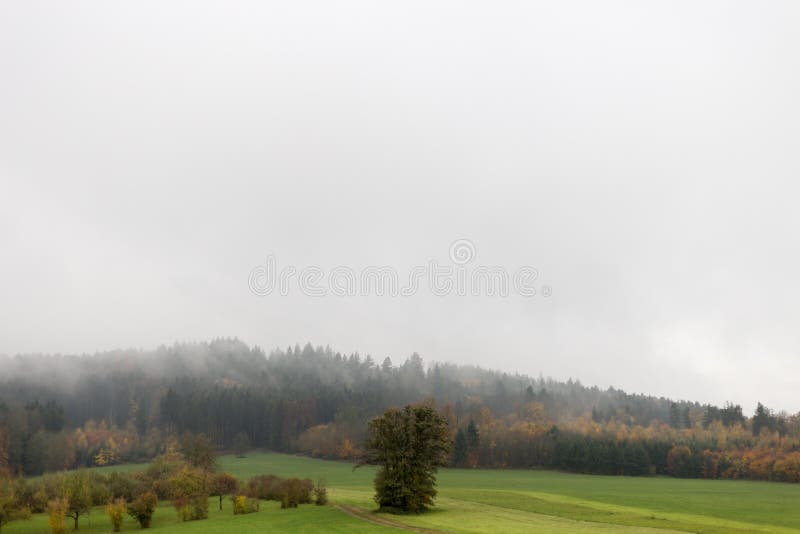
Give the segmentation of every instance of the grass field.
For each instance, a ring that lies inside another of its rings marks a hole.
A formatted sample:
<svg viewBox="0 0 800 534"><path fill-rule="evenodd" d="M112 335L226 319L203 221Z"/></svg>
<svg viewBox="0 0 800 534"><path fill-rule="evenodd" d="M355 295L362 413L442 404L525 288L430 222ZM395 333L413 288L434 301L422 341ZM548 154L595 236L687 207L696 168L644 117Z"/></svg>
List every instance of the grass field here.
<svg viewBox="0 0 800 534"><path fill-rule="evenodd" d="M153 531L194 533L249 532L402 532L400 526L413 527L420 531L464 533L489 532L621 532L630 533L675 531L713 533L778 532L800 532L800 485L741 481L724 481L588 476L547 471L493 470L441 470L439 478L439 497L434 511L419 516L391 516L371 513L373 508L371 484L375 469L366 466L355 470L349 464L271 453L252 453L244 458L221 456L221 468L242 478L261 473L327 479L332 506L320 507L306 505L294 510L280 510L276 503L263 503L260 513L233 517L228 500L223 512L216 511L216 501L212 502L210 520L178 524L174 509L164 504L154 515ZM3 529L3 534L43 533L48 531L46 515L39 515L28 521L15 522ZM81 526L81 532L107 532L109 523L99 507ZM133 520L126 519L122 531L136 530ZM142 466L115 466L103 470L132 470Z"/></svg>

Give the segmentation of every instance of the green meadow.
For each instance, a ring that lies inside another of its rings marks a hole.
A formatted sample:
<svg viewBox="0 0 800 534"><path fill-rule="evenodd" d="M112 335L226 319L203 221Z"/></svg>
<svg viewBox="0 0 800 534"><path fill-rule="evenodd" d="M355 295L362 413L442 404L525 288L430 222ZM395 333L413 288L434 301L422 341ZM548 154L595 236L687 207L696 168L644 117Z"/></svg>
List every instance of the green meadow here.
<svg viewBox="0 0 800 534"><path fill-rule="evenodd" d="M248 532L382 532L402 531L470 533L485 532L627 532L698 532L705 533L800 532L800 485L745 481L692 480L657 477L613 477L530 470L480 470L446 469L440 471L437 506L427 514L398 516L374 513L371 482L375 471L372 467L353 468L351 464L281 454L252 452L244 458L220 457L221 469L244 479L262 473L326 480L331 498L331 506L302 505L299 509L281 510L275 502L263 502L259 512L242 516L232 515L230 501L226 500L222 512L218 511L216 499L212 499L210 519L179 524L174 510L165 502L154 515L152 531L197 533ZM14 522L3 529L3 534L48 533L47 518L43 513L27 521ZM100 507L81 523L81 532L109 532L109 523ZM133 520L126 518L122 531L138 530ZM111 466L102 470L136 470L142 466Z"/></svg>

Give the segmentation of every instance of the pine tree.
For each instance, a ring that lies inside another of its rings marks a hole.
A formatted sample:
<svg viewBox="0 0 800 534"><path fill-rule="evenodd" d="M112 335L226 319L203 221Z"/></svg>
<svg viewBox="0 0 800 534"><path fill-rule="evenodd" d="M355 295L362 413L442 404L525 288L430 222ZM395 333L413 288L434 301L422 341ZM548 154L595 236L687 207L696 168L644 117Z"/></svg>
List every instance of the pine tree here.
<svg viewBox="0 0 800 534"><path fill-rule="evenodd" d="M680 429L681 427L681 420L679 408L676 403L672 403L670 407L670 424L673 428Z"/></svg>
<svg viewBox="0 0 800 534"><path fill-rule="evenodd" d="M764 428L771 430L771 415L769 409L759 402L757 406L755 414L752 420L752 432L754 436L758 436Z"/></svg>
<svg viewBox="0 0 800 534"><path fill-rule="evenodd" d="M473 420L470 420L467 430L467 442L469 450L473 451L477 449L479 444L479 434L476 426Z"/></svg>
<svg viewBox="0 0 800 534"><path fill-rule="evenodd" d="M456 434L453 449L453 464L458 467L465 465L468 454L468 446L466 434L462 429L459 429Z"/></svg>

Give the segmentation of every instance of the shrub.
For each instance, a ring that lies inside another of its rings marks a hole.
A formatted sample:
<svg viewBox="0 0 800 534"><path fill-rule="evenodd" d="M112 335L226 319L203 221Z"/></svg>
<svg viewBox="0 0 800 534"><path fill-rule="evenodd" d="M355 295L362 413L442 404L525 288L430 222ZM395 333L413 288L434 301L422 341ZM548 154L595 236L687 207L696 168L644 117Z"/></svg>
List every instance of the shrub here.
<svg viewBox="0 0 800 534"><path fill-rule="evenodd" d="M327 490L326 485L324 480L320 479L314 487L313 490L316 505L326 505L328 502Z"/></svg>
<svg viewBox="0 0 800 534"><path fill-rule="evenodd" d="M208 495L200 494L189 497L180 497L176 499L174 505L177 510L180 521L188 521L206 519L209 512Z"/></svg>
<svg viewBox="0 0 800 534"><path fill-rule="evenodd" d="M284 481L281 485L281 508L295 508L300 504L306 504L311 502L311 493L314 486L310 479L305 479L291 478Z"/></svg>
<svg viewBox="0 0 800 534"><path fill-rule="evenodd" d="M109 490L107 480L104 476L92 473L90 480L90 488L91 504L94 506L100 506L109 502L113 498Z"/></svg>
<svg viewBox="0 0 800 534"><path fill-rule="evenodd" d="M65 521L68 504L67 499L59 499L51 500L48 504L47 510L49 515L48 519L48 523L50 527L51 534L66 534L67 531Z"/></svg>
<svg viewBox="0 0 800 534"><path fill-rule="evenodd" d="M158 499L164 500L173 498L173 487L172 480L181 470L184 464L180 456L176 453L167 453L160 456L151 464L138 481L138 485L146 487L154 492Z"/></svg>
<svg viewBox="0 0 800 534"><path fill-rule="evenodd" d="M128 514L137 521L142 529L149 528L153 514L158 504L158 500L156 496L153 492L147 492L140 495L128 506Z"/></svg>
<svg viewBox="0 0 800 534"><path fill-rule="evenodd" d="M285 481L279 477L272 475L257 475L249 480L247 484L245 494L252 498L277 501L281 501L282 497L282 483Z"/></svg>
<svg viewBox="0 0 800 534"><path fill-rule="evenodd" d="M295 478L285 479L272 475L258 475L250 479L246 486L246 496L257 499L277 501L281 503L282 508L291 508L296 507L300 504L312 503L312 495L315 491L315 487L310 479L301 479ZM324 501L327 502L327 495L324 489L325 496Z"/></svg>
<svg viewBox="0 0 800 534"><path fill-rule="evenodd" d="M48 497L43 487L38 487L31 495L29 505L32 512L37 513L41 513L47 511L48 503Z"/></svg>
<svg viewBox="0 0 800 534"><path fill-rule="evenodd" d="M242 495L234 497L234 514L237 515L247 514L259 511L260 504L259 500Z"/></svg>
<svg viewBox="0 0 800 534"><path fill-rule="evenodd" d="M184 466L171 480L173 497L173 504L178 513L178 517L183 521L203 519L208 518L209 496L207 474L199 469Z"/></svg>
<svg viewBox="0 0 800 534"><path fill-rule="evenodd" d="M63 484L63 477L52 474L46 474L40 480L40 486L48 500L48 508L49 506L49 501L61 499Z"/></svg>
<svg viewBox="0 0 800 534"><path fill-rule="evenodd" d="M213 472L216 468L216 454L214 446L208 438L203 434L197 434L185 433L180 440L180 451L185 459L191 467L200 469L206 472Z"/></svg>
<svg viewBox="0 0 800 534"><path fill-rule="evenodd" d="M3 526L15 520L22 519L26 519L30 517L30 510L24 500L25 496L24 494L26 487L24 480L13 481L0 470L0 530L2 530Z"/></svg>
<svg viewBox="0 0 800 534"><path fill-rule="evenodd" d="M46 511L48 502L48 498L42 487L41 482L28 483L24 478L20 477L14 483L13 493L18 504L22 507L26 508L33 513L40 513ZM2 486L0 486L0 494L2 494ZM0 477L0 484L2 480Z"/></svg>
<svg viewBox="0 0 800 534"><path fill-rule="evenodd" d="M114 472L109 475L107 479L107 483L110 495L112 499L125 499L127 502L133 500L136 493L138 482L134 477L136 476L125 473Z"/></svg>
<svg viewBox="0 0 800 534"><path fill-rule="evenodd" d="M113 503L109 503L106 507L106 512L111 522L113 531L118 532L120 531L123 518L127 510L126 501L123 499L116 499Z"/></svg>
<svg viewBox="0 0 800 534"><path fill-rule="evenodd" d="M152 492L154 492L158 499L162 499L164 500L173 498L173 492L172 485L169 480L156 479L152 482L151 487Z"/></svg>

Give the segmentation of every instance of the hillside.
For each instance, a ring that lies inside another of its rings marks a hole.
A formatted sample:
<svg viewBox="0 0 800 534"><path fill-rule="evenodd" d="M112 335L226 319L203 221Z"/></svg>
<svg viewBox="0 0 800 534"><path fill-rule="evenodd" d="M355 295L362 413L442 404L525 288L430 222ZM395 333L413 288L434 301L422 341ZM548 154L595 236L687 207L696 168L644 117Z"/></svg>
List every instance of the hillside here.
<svg viewBox="0 0 800 534"><path fill-rule="evenodd" d="M171 436L188 432L205 434L222 450L240 444L346 460L358 456L367 421L389 407L419 402L433 402L449 422L454 444L453 465L493 467L549 467L589 473L639 475L656 473L694 477L757 478L794 481L800 479L794 460L798 431L797 417L775 414L760 405L754 418L745 418L740 406L710 406L587 386L572 380L565 382L444 363L425 363L417 353L397 364L386 358L378 362L370 356L348 355L309 345L266 352L234 339L220 339L205 343L178 344L150 351L122 350L92 355L20 355L4 358L0 394L0 458L10 471L34 474L56 469L149 459L160 453ZM773 459L765 464L762 457L767 453Z"/></svg>

